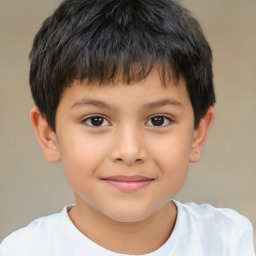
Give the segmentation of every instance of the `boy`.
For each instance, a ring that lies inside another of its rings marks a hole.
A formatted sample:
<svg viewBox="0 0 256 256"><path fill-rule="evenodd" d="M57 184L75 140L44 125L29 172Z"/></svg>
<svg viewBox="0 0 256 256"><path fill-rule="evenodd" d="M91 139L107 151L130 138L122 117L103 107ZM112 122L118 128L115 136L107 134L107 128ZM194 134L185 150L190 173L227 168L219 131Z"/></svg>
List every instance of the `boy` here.
<svg viewBox="0 0 256 256"><path fill-rule="evenodd" d="M197 22L186 10L173 0L66 0L60 6L44 23L35 38L31 54L30 86L36 107L31 110L31 121L46 161L53 162L62 161L66 176L75 194L76 204L65 207L61 213L38 219L26 227L13 233L1 243L0 256L11 255L146 255L154 256L183 255L254 255L251 224L246 218L229 209L217 209L209 205L183 204L170 199L180 190L186 179L189 162L195 162L199 160L214 118L213 107L215 100L212 78L211 50Z"/></svg>

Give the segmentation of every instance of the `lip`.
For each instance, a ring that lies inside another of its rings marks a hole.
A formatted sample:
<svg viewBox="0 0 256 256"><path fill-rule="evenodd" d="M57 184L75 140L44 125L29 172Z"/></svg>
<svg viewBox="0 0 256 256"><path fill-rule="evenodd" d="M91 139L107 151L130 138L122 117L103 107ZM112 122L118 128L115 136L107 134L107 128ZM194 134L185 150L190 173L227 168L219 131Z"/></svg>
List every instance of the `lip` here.
<svg viewBox="0 0 256 256"><path fill-rule="evenodd" d="M154 179L142 176L137 175L133 176L127 176L120 175L116 176L112 176L100 179L102 180L108 184L119 190L123 192L135 192L147 186L153 182L155 180Z"/></svg>

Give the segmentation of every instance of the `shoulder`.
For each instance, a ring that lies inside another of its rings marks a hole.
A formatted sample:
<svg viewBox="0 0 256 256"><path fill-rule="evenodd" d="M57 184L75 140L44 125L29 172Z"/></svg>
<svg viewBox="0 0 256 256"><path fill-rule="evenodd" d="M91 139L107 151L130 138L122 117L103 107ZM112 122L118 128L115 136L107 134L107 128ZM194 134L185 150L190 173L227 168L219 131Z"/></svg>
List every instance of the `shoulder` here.
<svg viewBox="0 0 256 256"><path fill-rule="evenodd" d="M182 204L182 203L175 201L175 203L179 211L186 215L195 220L199 218L202 220L213 220L220 221L228 225L232 225L232 224L236 225L251 226L251 224L249 220L244 216L240 214L234 210L227 208L217 208L209 204L198 204L191 202Z"/></svg>
<svg viewBox="0 0 256 256"><path fill-rule="evenodd" d="M225 208L216 208L209 204L205 204L187 203L183 204L174 200L178 210L177 226L181 227L183 225L190 226L190 235L198 238L206 244L214 242L220 246L221 246L231 254L229 255L255 255L249 252L253 252L253 228L251 223L246 217L231 209Z"/></svg>
<svg viewBox="0 0 256 256"><path fill-rule="evenodd" d="M27 226L16 231L12 233L3 240L0 246L0 256L11 255L31 255L32 248L37 249L35 250L40 251L40 247L47 246L49 237L53 237L54 233L61 232L62 225L65 220L64 216L67 211L66 206L62 212L39 218L33 221Z"/></svg>

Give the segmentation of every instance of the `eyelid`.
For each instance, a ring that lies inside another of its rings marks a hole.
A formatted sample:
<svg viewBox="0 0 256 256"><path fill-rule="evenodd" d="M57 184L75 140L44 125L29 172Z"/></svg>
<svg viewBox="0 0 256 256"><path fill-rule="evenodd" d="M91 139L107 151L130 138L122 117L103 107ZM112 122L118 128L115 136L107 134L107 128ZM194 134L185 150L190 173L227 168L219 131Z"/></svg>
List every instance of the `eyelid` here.
<svg viewBox="0 0 256 256"><path fill-rule="evenodd" d="M168 120L168 124L166 125L155 126L153 125L148 125L148 126L152 127L156 127L160 128L162 127L166 127L173 123L174 123L174 119L169 115L163 114L156 114L152 115L147 119L146 124L147 125L147 124L152 118L157 117L162 117Z"/></svg>
<svg viewBox="0 0 256 256"><path fill-rule="evenodd" d="M96 128L100 128L108 126L111 124L107 117L103 116L105 115L99 114L90 114L83 118L81 122L86 125L90 127ZM91 120L89 119L94 117L99 117L103 118L106 122L107 121L108 124L106 125L95 126L93 125L87 124L86 121Z"/></svg>

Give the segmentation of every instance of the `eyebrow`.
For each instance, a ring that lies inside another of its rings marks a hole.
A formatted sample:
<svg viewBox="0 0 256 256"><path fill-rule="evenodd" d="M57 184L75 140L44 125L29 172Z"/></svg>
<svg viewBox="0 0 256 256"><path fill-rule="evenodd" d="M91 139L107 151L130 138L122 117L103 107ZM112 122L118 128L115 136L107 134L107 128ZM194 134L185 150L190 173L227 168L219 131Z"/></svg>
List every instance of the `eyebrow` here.
<svg viewBox="0 0 256 256"><path fill-rule="evenodd" d="M81 99L73 104L71 107L71 108L76 107L90 105L102 108L111 109L113 109L113 107L102 101L93 99ZM148 103L144 105L144 108L155 108L162 107L167 105L178 106L182 107L183 106L182 103L176 100L172 99L164 99L157 101Z"/></svg>
<svg viewBox="0 0 256 256"><path fill-rule="evenodd" d="M148 103L143 106L146 108L153 108L162 107L168 105L183 107L183 104L180 102L176 100L172 99L168 99L170 98L166 99L165 99L153 102Z"/></svg>
<svg viewBox="0 0 256 256"><path fill-rule="evenodd" d="M107 104L102 101L91 99L82 99L74 103L71 107L71 108L75 107L82 106L90 105L103 108L112 109L112 107L111 106Z"/></svg>

